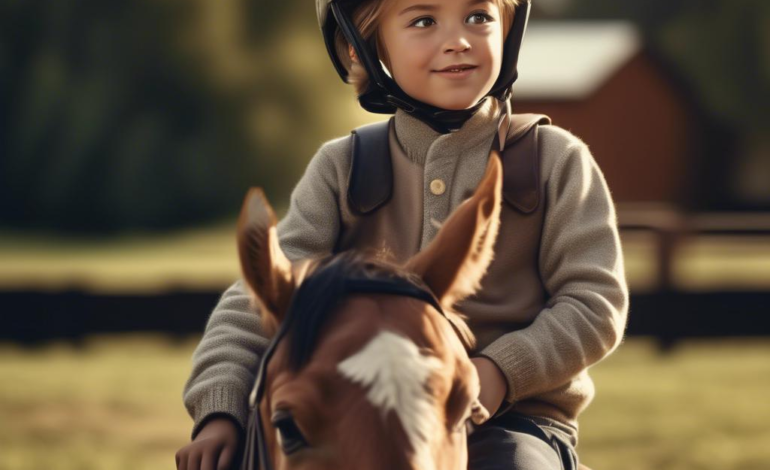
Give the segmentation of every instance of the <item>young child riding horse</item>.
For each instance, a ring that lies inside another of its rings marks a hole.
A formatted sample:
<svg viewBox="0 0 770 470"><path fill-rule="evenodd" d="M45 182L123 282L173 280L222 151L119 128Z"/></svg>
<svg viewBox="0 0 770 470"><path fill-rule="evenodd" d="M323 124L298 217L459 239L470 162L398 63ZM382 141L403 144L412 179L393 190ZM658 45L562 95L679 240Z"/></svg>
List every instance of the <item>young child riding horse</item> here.
<svg viewBox="0 0 770 470"><path fill-rule="evenodd" d="M614 206L606 181L585 143L544 116L511 114L510 102L519 49L526 27L530 1L515 0L316 0L319 21L332 62L344 80L355 86L361 106L372 112L395 114L387 121L365 127L321 145L292 194L289 211L277 228L280 246L291 261L354 249L387 249L395 261L404 262L423 250L435 238L443 221L478 187L493 149L502 155L504 200L493 259L477 293L454 305L465 317L478 342L470 353L481 384L479 400L494 416L473 431L468 440L469 469L577 469L578 417L595 395L588 368L613 352L622 341L628 310L628 294ZM203 338L194 354L192 372L184 390L184 402L194 421L192 443L179 451L180 468L228 468L248 421L248 400L258 366L269 340L242 280L227 289L209 320Z"/></svg>

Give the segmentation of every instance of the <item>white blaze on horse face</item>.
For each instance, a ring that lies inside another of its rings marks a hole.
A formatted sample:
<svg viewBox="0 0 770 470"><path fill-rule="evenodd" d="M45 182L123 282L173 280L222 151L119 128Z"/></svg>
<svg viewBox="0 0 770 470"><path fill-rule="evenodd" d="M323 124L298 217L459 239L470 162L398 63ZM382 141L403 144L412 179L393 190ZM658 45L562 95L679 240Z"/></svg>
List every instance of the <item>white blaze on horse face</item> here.
<svg viewBox="0 0 770 470"><path fill-rule="evenodd" d="M343 377L368 389L367 399L385 415L389 411L394 411L398 417L409 440L413 453L413 463L416 468L425 469L435 468L430 445L432 439L441 435L441 427L433 397L427 389L427 382L430 376L441 370L443 365L438 358L421 354L418 347L410 340L400 335L384 330L376 336L361 350L338 365L338 370Z"/></svg>

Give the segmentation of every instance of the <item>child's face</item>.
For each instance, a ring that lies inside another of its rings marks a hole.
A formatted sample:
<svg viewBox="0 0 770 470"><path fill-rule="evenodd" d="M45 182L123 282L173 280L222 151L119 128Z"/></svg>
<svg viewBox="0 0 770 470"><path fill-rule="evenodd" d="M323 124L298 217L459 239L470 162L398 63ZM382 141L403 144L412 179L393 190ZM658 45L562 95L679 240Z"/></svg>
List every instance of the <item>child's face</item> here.
<svg viewBox="0 0 770 470"><path fill-rule="evenodd" d="M502 61L503 43L501 17L498 4L495 0L390 0L391 4L383 14L380 24L380 34L390 61L390 72L399 86L413 98L443 109L457 110L469 108L490 91L499 74ZM439 72L450 65L471 64L472 69L461 72Z"/></svg>

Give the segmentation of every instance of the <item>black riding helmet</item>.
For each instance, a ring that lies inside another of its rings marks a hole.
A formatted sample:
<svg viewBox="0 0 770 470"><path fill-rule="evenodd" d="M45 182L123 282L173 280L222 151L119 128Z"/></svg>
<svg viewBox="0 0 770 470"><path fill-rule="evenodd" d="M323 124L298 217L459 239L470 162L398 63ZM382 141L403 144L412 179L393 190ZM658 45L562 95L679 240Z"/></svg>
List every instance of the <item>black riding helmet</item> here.
<svg viewBox="0 0 770 470"><path fill-rule="evenodd" d="M507 102L511 95L512 86L518 76L517 66L520 48L527 24L529 15L531 0L520 0L515 12L514 22L505 41L500 75L488 94L473 107L462 110L448 110L436 107L415 99L406 94L384 70L378 56L374 37L369 41L364 41L359 32L352 22L352 13L362 0L316 0L317 14L327 50L340 77L347 83L348 72L337 54L335 43L336 32L339 28L348 42L354 49L369 78L368 89L358 97L361 106L370 112L390 115L400 108L425 122L440 133L447 133L457 129L481 107L486 96L492 96L503 102Z"/></svg>

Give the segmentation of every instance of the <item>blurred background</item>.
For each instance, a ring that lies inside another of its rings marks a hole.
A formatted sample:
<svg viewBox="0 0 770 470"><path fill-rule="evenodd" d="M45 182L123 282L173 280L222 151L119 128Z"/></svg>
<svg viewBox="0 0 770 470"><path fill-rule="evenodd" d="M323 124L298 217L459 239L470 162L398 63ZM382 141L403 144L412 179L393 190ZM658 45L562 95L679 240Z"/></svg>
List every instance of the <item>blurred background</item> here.
<svg viewBox="0 0 770 470"><path fill-rule="evenodd" d="M262 186L281 215L294 185L320 144L363 124L388 118L364 112L331 66L317 27L313 2L217 0L0 0L0 470L175 468L174 453L188 442L192 423L182 405L182 388L191 368L191 356L219 294L239 276L234 237L235 216L248 186ZM614 355L591 369L598 395L581 419L580 457L593 469L770 469L770 264L770 2L763 0L535 0L514 93L514 112L542 112L586 141L603 170L616 202L632 296L627 339Z"/></svg>

